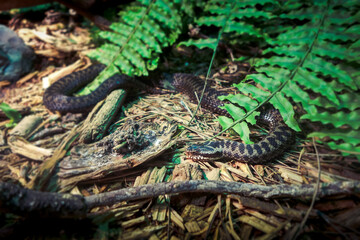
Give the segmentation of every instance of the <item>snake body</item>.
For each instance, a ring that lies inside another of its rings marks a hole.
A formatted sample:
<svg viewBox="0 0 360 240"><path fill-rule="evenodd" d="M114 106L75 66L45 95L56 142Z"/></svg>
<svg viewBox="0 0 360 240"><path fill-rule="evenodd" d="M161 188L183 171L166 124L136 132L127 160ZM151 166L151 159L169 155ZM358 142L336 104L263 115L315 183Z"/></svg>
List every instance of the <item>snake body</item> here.
<svg viewBox="0 0 360 240"><path fill-rule="evenodd" d="M239 142L229 140L213 141L202 144L197 144L189 146L186 151L187 158L196 161L206 161L220 159L230 159L253 164L263 163L283 153L284 150L293 142L294 138L293 132L284 122L278 110L272 109L267 109L261 113L257 120L269 125L269 130L268 135L258 142L254 144L246 144ZM189 74L175 74L173 84L179 91L188 95L193 102L197 103L205 84L199 78ZM220 107L224 106L224 102L219 100L218 96L225 95L212 88L206 86L203 98L201 102L201 106L213 112L230 117L229 113Z"/></svg>
<svg viewBox="0 0 360 240"><path fill-rule="evenodd" d="M84 112L90 109L97 103L103 99L113 90L117 88L128 88L131 82L131 78L125 75L116 74L106 80L94 91L87 95L75 97L70 95L92 81L105 67L105 65L99 64L95 64L85 69L72 73L58 80L48 88L46 90L43 96L43 103L49 110L54 112L57 111L63 113L69 112L73 113Z"/></svg>
<svg viewBox="0 0 360 240"><path fill-rule="evenodd" d="M197 161L205 161L219 159L231 159L252 164L263 163L281 154L293 141L293 132L284 122L279 112L274 109L270 109L261 113L258 120L269 125L269 133L260 141L254 144L246 144L229 140L213 141L202 144L197 144L189 146L186 151L187 158ZM99 101L105 98L107 94L116 88L127 88L134 79L124 75L114 75L101 84L95 91L88 95L77 97L69 96L72 92L91 81L95 77L104 69L104 65L94 65L86 69L70 74L59 80L48 88L44 94L43 101L45 106L51 111L68 112L81 112L93 106ZM201 95L204 85L201 79L190 74L178 73L173 75L172 85L179 91L189 96L190 100L196 103ZM225 104L217 98L222 94L214 89L206 86L201 105L204 108L221 115L229 116L228 112L220 107Z"/></svg>

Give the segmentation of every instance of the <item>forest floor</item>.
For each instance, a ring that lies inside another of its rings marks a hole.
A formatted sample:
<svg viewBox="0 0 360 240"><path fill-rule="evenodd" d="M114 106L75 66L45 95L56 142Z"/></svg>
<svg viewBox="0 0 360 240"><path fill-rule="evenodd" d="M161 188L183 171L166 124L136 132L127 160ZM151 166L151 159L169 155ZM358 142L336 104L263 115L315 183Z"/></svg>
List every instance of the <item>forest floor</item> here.
<svg viewBox="0 0 360 240"><path fill-rule="evenodd" d="M94 130L84 129L91 119L93 113L59 115L46 109L42 100L44 85L48 85L68 74L92 65L85 54L95 46L89 29L76 22L69 28L69 18L62 18L58 21L37 21L15 16L8 25L35 51L37 58L33 70L15 83L0 82L0 99L22 114L22 120L29 118L32 125L20 135L5 125L10 122L0 110L0 176L2 182L13 182L25 187L50 191L68 192L85 196L151 183L205 179L230 182L241 182L265 186L285 184L300 187L309 184L320 184L313 195L299 197L295 194L280 198L260 198L230 194L197 193L161 196L131 201L123 201L110 205L91 209L86 220L39 219L34 222L25 218L11 218L12 224L6 226L16 234L27 237L50 237L95 238L105 237L124 239L150 238L155 239L202 239L208 237L222 239L292 239L299 235L308 239L323 236L330 239L360 239L360 207L358 191L320 197L326 184L339 184L350 181L360 181L359 162L356 158L345 157L312 139L305 139L305 133L297 134L296 143L288 149L284 155L265 165L251 165L234 161L194 162L185 158L184 150L187 145L212 137L222 130L213 113L203 109L199 110L195 119L191 121L197 105L181 94L166 93L160 94L150 94L142 91L128 97L119 113L115 114L109 133L117 127L125 129L132 121L142 126L152 122L161 127L169 123L178 129L168 142L152 156L138 155L131 161L125 158L111 158L106 161L117 161L115 169L95 163L83 173L73 173L62 161L84 161L77 153L101 147L80 142L84 134ZM224 61L230 56L220 56L216 61L210 84L227 91L236 91L230 86L250 70L249 65ZM185 59L197 74L205 74L209 64L210 51L173 46L161 61L168 68L179 63L178 59ZM220 139L242 140L230 133L221 134ZM9 216L1 215L0 223L9 222ZM253 135L258 136L262 131L258 127L253 129ZM303 129L312 127L309 122L301 122ZM202 59L202 55L205 60L192 62L193 58ZM92 155L87 157L96 161L96 157ZM162 134L156 127L155 132Z"/></svg>

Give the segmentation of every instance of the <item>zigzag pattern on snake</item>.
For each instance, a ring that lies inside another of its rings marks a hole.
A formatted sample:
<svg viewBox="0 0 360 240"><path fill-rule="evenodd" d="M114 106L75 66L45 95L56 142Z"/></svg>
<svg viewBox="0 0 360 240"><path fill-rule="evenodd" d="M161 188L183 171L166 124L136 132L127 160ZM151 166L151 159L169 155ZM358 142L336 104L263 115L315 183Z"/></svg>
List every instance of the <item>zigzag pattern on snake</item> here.
<svg viewBox="0 0 360 240"><path fill-rule="evenodd" d="M293 141L293 132L284 122L279 112L273 108L260 114L258 120L269 125L269 134L255 144L246 144L229 140L213 141L202 144L191 145L186 151L187 158L197 161L205 161L219 159L231 159L252 164L264 163L281 154ZM133 79L124 75L115 75L109 78L90 94L85 96L75 97L69 96L73 91L90 82L104 69L104 65L98 65L94 65L84 70L70 74L59 80L48 88L45 92L43 98L44 105L51 111L68 112L81 112L93 106L99 101L105 98L109 92L116 88L128 88ZM199 78L189 74L178 73L173 75L173 79L172 84L178 91L188 95L191 101L197 102L197 96L200 96L203 89L203 83ZM226 110L219 108L225 104L217 98L221 93L212 88L208 87L205 90L201 105L204 108L219 114L229 116Z"/></svg>

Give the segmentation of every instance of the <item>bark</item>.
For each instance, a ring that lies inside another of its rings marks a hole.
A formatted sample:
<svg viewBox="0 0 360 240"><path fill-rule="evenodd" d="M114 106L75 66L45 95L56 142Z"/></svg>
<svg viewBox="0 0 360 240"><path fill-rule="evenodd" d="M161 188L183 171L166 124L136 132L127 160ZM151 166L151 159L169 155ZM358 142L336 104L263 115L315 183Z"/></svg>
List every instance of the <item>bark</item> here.
<svg viewBox="0 0 360 240"><path fill-rule="evenodd" d="M169 182L143 185L138 187L126 188L118 190L85 197L75 195L44 192L26 189L14 184L8 183L0 183L0 210L21 215L37 214L44 217L48 216L66 218L81 218L85 217L89 209L101 206L108 206L123 201L127 201L155 197L160 195L196 192L219 194L236 194L242 196L265 199L294 198L311 198L315 190L315 184L303 185L290 185L282 184L269 186L265 186L246 183L236 182L193 180L180 182ZM359 193L360 189L360 181L345 181L343 182L322 183L317 194L318 198L335 195L344 194L349 195Z"/></svg>
<svg viewBox="0 0 360 240"><path fill-rule="evenodd" d="M0 183L0 210L4 212L10 212L22 216L50 217L73 218L81 218L85 217L88 210L83 197L77 195L43 192L27 189L15 184L7 183Z"/></svg>
<svg viewBox="0 0 360 240"><path fill-rule="evenodd" d="M289 185L283 184L268 186L259 185L239 182L209 181L199 180L189 180L191 181L177 182L170 182L153 184L149 184L133 188L127 188L105 193L90 196L85 199L87 206L91 208L93 207L113 204L122 201L126 201L152 197L167 194L198 192L221 194L236 194L243 196L267 199L290 198L299 198L312 197L315 190L315 184L303 185ZM360 189L360 181L346 181L344 182L322 183L318 192L317 197L322 197L341 194L348 194L359 193Z"/></svg>

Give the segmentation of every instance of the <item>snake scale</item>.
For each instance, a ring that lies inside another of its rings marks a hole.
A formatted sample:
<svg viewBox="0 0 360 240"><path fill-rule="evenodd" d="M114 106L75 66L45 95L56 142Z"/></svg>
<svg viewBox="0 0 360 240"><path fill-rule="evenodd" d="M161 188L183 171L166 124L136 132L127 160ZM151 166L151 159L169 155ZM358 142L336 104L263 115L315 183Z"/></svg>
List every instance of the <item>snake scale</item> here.
<svg viewBox="0 0 360 240"><path fill-rule="evenodd" d="M218 159L231 159L252 164L264 163L281 154L292 142L294 138L293 132L284 122L279 112L273 108L262 112L258 118L263 123L269 124L269 133L261 140L254 144L246 144L229 140L213 141L189 146L186 151L187 158L196 161L206 161ZM134 79L124 75L115 75L109 78L94 91L88 95L77 97L70 96L70 94L91 81L103 70L105 66L100 64L96 64L84 70L72 73L64 77L53 84L45 91L43 98L44 105L51 111L68 112L83 112L92 107L99 101L103 99L115 88L128 88ZM190 74L178 73L173 75L172 85L180 92L188 95L191 101L197 102L197 97L200 96L203 89L203 83L199 78ZM226 110L219 108L225 104L217 98L223 94L208 86L205 90L201 105L204 108L221 115L229 116Z"/></svg>

